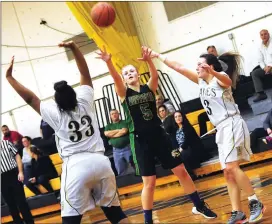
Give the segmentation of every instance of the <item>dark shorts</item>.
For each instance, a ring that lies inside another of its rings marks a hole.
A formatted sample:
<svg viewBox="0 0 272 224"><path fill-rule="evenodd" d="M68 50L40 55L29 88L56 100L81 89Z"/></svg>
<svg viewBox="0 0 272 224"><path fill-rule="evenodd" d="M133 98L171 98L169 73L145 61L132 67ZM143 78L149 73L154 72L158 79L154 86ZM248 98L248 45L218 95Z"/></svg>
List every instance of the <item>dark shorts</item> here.
<svg viewBox="0 0 272 224"><path fill-rule="evenodd" d="M173 149L169 135L167 135L163 128L159 127L147 133L131 133L130 136L131 147L133 158L135 164L136 174L143 176L151 176L156 174L155 163L155 157L161 162L163 169L172 169L183 163L181 158L180 153L177 149Z"/></svg>

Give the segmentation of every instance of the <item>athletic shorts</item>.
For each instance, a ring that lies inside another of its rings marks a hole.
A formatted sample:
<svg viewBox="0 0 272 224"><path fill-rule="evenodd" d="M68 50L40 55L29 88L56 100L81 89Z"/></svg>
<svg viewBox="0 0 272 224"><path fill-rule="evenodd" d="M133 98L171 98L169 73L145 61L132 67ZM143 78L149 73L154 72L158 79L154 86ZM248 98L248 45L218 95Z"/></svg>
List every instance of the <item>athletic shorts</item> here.
<svg viewBox="0 0 272 224"><path fill-rule="evenodd" d="M172 169L183 163L178 149L173 149L171 141L169 134L168 136L162 127L158 127L148 133L130 133L130 141L133 158L135 165L136 171L136 175L147 176L151 176L156 175L155 162L155 157L161 162L163 169Z"/></svg>
<svg viewBox="0 0 272 224"><path fill-rule="evenodd" d="M250 161L250 157L252 153L250 146L250 135L247 126L245 122L240 115L235 115L237 116L230 117L223 121L217 126L216 140L217 146L218 144L219 158L222 169L226 169L226 163L237 161Z"/></svg>
<svg viewBox="0 0 272 224"><path fill-rule="evenodd" d="M115 175L112 170L110 161L107 157L101 154L85 152L87 153L79 153L64 159L62 167L61 184L61 217L83 215L87 211L95 208L96 205L105 207L116 206L120 206L117 190Z"/></svg>

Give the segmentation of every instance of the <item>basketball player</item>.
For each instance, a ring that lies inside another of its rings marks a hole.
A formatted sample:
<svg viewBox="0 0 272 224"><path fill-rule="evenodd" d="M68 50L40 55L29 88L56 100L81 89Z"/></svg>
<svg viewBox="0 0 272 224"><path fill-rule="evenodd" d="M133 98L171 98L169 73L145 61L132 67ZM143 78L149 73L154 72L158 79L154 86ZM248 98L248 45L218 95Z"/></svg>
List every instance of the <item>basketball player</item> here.
<svg viewBox="0 0 272 224"><path fill-rule="evenodd" d="M93 90L92 82L87 64L82 54L74 42L70 42L58 44L61 47L69 48L73 53L80 73L80 86L76 91L64 81L60 81L54 85L55 92L54 99L43 102L32 92L19 83L12 75L14 57L12 58L10 66L7 71L6 78L11 85L24 100L37 112L41 115L43 120L49 124L54 129L56 137L56 141L59 153L63 161L61 181L61 213L63 224L80 224L83 214L87 211L93 209L96 205L100 206L111 223L129 222L122 210L119 201L117 193L115 177L109 159L104 154L104 148L95 114Z"/></svg>
<svg viewBox="0 0 272 224"><path fill-rule="evenodd" d="M243 189L248 196L250 212L249 222L252 223L260 220L263 216L264 208L263 204L259 201L252 187L249 179L239 166L240 162L244 160L249 161L252 153L250 147L250 137L248 129L245 122L241 116L238 107L235 103L232 95L232 91L231 87L235 86L239 63L239 55L228 53L224 54L220 60L225 59L228 66L229 75L222 71L222 67L216 56L209 54L204 54L200 56L197 66L196 72L190 70L186 68L178 62L172 61L163 55L153 52L151 57L157 57L169 67L173 69L199 85L200 89L200 97L202 104L206 111L210 120L217 129L216 140L218 146L220 162L226 179L229 194L233 210L230 218L228 224L240 223L244 223L248 221L245 214L242 212L242 208L240 196L240 189Z"/></svg>
<svg viewBox="0 0 272 224"><path fill-rule="evenodd" d="M193 209L193 214L200 214L207 218L215 218L218 216L208 208L205 202L201 200L194 184L191 178L187 172L184 166L178 149L173 150L171 146L171 141L166 134L157 115L155 93L158 86L158 73L150 57L151 51L143 46L143 57L138 60L147 62L150 70L151 77L146 85L140 85L139 75L136 68L130 64L122 68L122 76L117 73L111 60L111 55L107 53L105 48L99 52L97 57L106 62L110 73L114 79L116 91L120 98L124 109L129 128L131 148L137 174L142 176L144 186L142 192L141 198L144 211L145 223L153 223L152 214L155 185L156 180L155 157L159 159L164 169L171 169L178 178L195 207Z"/></svg>

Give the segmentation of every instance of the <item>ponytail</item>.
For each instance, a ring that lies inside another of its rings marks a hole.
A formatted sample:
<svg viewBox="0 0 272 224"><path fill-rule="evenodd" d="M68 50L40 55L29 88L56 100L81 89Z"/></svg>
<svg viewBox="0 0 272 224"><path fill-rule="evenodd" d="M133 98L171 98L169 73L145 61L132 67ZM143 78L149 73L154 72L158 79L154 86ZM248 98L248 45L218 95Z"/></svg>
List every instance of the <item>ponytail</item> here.
<svg viewBox="0 0 272 224"><path fill-rule="evenodd" d="M239 73L240 65L242 57L238 53L232 52L227 52L218 57L218 59L222 61L227 64L228 68L226 71L226 72L229 76L232 81L232 86L235 90L239 75Z"/></svg>

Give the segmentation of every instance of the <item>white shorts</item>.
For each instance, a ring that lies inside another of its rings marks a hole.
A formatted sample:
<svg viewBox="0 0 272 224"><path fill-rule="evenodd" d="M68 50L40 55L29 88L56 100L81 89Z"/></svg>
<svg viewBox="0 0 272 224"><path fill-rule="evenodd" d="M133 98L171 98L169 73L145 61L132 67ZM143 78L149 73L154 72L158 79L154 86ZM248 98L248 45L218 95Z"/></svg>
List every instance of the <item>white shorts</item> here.
<svg viewBox="0 0 272 224"><path fill-rule="evenodd" d="M96 205L105 207L116 206L120 206L120 202L118 196L115 176L112 170L110 161L107 157L101 154L85 152L87 153L79 153L71 156L64 160L62 167L61 184L61 217L83 215L87 211L95 208Z"/></svg>
<svg viewBox="0 0 272 224"><path fill-rule="evenodd" d="M222 122L217 126L216 140L217 146L218 144L219 158L222 169L226 169L226 163L237 161L249 161L252 153L250 146L250 137L249 132L247 126L245 122L240 115L236 115L236 116L228 118Z"/></svg>

